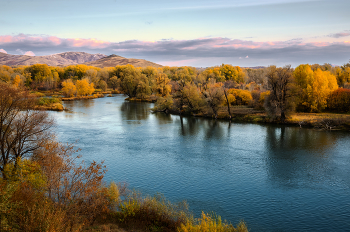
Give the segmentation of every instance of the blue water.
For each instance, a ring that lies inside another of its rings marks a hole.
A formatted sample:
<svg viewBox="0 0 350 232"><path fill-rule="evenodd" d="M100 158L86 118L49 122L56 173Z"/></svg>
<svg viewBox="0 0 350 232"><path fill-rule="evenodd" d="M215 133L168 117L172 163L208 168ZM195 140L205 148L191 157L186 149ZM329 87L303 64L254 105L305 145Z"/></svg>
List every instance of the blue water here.
<svg viewBox="0 0 350 232"><path fill-rule="evenodd" d="M130 188L135 188L146 194L162 193L173 202L187 200L191 211L198 217L202 211L209 212L213 211L235 225L243 218L251 231L350 231L350 132L324 131L267 125L231 123L224 121L196 118L189 118L150 112L151 103L124 102L125 96L119 95L112 98L104 98L63 103L72 112L51 112L56 120L58 139L62 142L76 142L76 146L82 149L80 153L86 161L105 161L108 171L105 177L105 181L127 182Z"/></svg>

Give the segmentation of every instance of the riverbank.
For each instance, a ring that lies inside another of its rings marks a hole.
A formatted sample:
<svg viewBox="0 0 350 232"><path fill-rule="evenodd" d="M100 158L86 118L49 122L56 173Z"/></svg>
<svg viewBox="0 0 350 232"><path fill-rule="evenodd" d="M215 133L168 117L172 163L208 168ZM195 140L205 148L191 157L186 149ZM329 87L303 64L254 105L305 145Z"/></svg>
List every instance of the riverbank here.
<svg viewBox="0 0 350 232"><path fill-rule="evenodd" d="M290 114L284 122L277 120L272 119L262 110L257 110L253 108L246 106L237 106L231 107L231 117L227 111L227 107L222 106L218 111L217 119L230 121L235 122L257 123L266 124L273 124L284 125L302 128L311 128L327 130L339 130L350 131L350 114L328 113L296 113ZM207 118L214 119L214 115L210 112L204 112L206 111L195 114L191 113L182 113L181 115L186 116L190 116ZM178 112L173 111L169 110L159 111L154 110L153 112L162 112L175 115L180 115Z"/></svg>
<svg viewBox="0 0 350 232"><path fill-rule="evenodd" d="M264 110L259 110L246 106L231 106L230 110L231 116L227 110L227 106L222 106L218 109L218 113L216 119L227 120L234 122L260 123L265 124L275 124L291 126L303 128L313 128L327 130L341 130L350 131L350 114L328 113L294 113L288 116L284 123L278 120L273 120L266 114ZM90 96L66 97L58 97L59 100L64 101L71 101L93 99L107 97L112 97L112 94L121 94L120 92L111 90L113 91L97 92ZM57 102L49 103L38 105L36 109L40 110L59 111L66 110L61 103ZM214 115L209 111L204 111L195 114L191 112L182 111L181 115L186 116L200 117L214 119ZM153 97L143 98L145 99L133 98L126 98L125 101L136 102L142 102L155 103L157 99L154 95ZM153 112L162 112L175 115L180 115L180 113L169 109L161 111L153 110ZM40 92L41 96L52 96L54 99L58 92Z"/></svg>

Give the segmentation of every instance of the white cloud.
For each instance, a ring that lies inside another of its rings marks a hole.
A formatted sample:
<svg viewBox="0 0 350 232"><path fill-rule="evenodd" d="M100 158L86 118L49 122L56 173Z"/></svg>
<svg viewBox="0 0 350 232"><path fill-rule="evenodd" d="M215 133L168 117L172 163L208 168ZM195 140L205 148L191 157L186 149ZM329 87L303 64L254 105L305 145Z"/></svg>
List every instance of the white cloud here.
<svg viewBox="0 0 350 232"><path fill-rule="evenodd" d="M248 55L244 58L248 59L250 57Z"/></svg>
<svg viewBox="0 0 350 232"><path fill-rule="evenodd" d="M16 49L16 52L20 53L22 56L24 53L24 51L20 49Z"/></svg>
<svg viewBox="0 0 350 232"><path fill-rule="evenodd" d="M0 49L0 52L3 53L7 54L7 53L4 49Z"/></svg>
<svg viewBox="0 0 350 232"><path fill-rule="evenodd" d="M24 53L24 55L31 56L35 56L35 55L32 51L28 51Z"/></svg>

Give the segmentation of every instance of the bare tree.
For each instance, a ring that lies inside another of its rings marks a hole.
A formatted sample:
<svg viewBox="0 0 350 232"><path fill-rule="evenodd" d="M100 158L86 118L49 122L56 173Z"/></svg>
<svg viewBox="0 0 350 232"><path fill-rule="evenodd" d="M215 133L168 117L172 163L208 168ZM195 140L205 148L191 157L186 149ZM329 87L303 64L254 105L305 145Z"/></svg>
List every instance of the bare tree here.
<svg viewBox="0 0 350 232"><path fill-rule="evenodd" d="M23 157L32 155L34 151L40 148L43 141L49 140L52 134L50 130L54 124L53 120L48 115L46 112L33 110L36 101L35 97L31 96L28 91L21 90L3 83L0 83L0 170L4 179L7 179L4 169L6 165L12 163L14 166L16 171L18 159Z"/></svg>
<svg viewBox="0 0 350 232"><path fill-rule="evenodd" d="M286 118L286 114L293 109L292 92L292 83L293 71L290 66L286 66L283 68L276 68L276 66L270 66L267 74L268 84L268 88L270 89L270 93L269 97L265 101L265 107L269 115L273 117L280 115L281 122L284 122Z"/></svg>

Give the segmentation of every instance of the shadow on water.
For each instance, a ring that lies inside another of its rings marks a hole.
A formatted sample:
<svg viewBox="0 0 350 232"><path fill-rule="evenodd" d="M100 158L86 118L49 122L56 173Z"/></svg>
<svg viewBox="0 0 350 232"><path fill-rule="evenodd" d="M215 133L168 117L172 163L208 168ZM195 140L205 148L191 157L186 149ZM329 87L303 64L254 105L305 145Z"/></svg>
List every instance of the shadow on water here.
<svg viewBox="0 0 350 232"><path fill-rule="evenodd" d="M95 102L94 101L90 99L86 99L86 100L67 101L64 102L65 107L69 109L84 108L86 109L89 108L93 107L95 104Z"/></svg>
<svg viewBox="0 0 350 232"><path fill-rule="evenodd" d="M132 124L139 124L141 120L147 120L150 114L150 108L149 104L142 103L136 102L123 102L120 109L121 111L123 120L126 120L127 123Z"/></svg>
<svg viewBox="0 0 350 232"><path fill-rule="evenodd" d="M226 134L225 131L224 132L227 122L220 122L216 120L191 117L187 117L177 116L175 120L180 122L179 135L184 136L200 136L202 140L203 139L205 140L222 138Z"/></svg>
<svg viewBox="0 0 350 232"><path fill-rule="evenodd" d="M297 188L302 186L305 187L311 187L319 182L330 180L332 179L332 167L334 166L332 157L332 149L336 139L334 134L324 131L318 131L310 129L300 129L288 127L278 127L268 126L266 129L266 165L270 181L286 187L290 187Z"/></svg>

